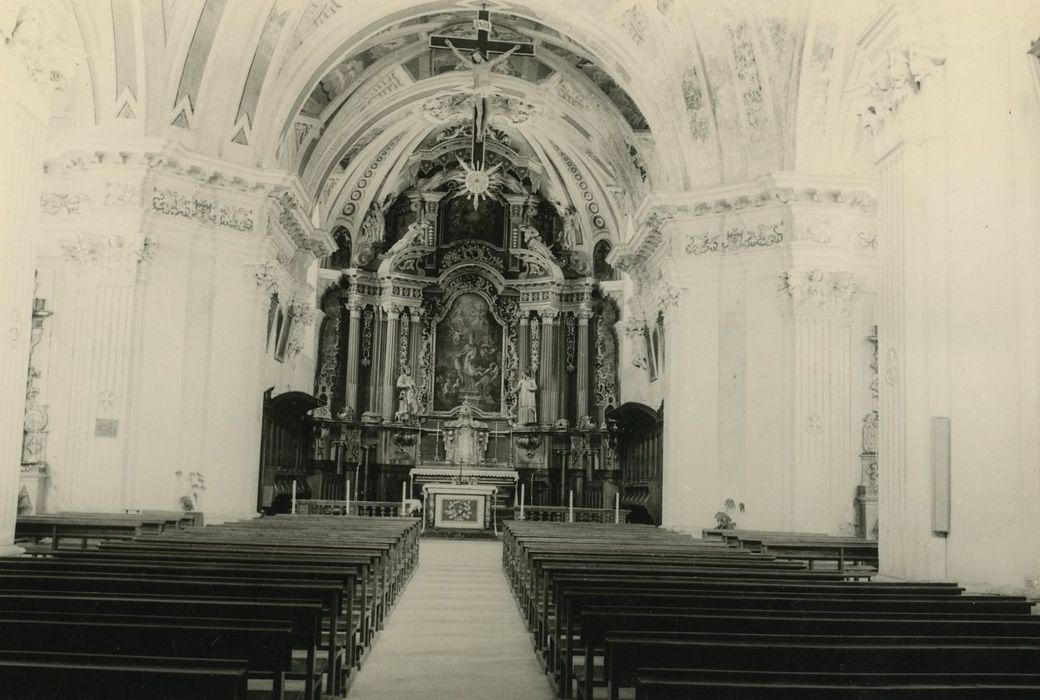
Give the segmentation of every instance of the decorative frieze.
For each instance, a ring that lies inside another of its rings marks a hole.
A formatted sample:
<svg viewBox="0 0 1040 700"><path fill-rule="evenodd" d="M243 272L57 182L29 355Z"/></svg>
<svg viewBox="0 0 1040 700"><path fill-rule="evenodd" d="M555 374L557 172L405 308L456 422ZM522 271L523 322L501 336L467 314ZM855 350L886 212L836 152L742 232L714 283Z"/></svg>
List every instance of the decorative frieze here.
<svg viewBox="0 0 1040 700"><path fill-rule="evenodd" d="M442 269L446 269L465 262L474 262L488 265L501 272L505 269L502 259L487 245L480 242L469 240L449 249L444 255L441 264Z"/></svg>
<svg viewBox="0 0 1040 700"><path fill-rule="evenodd" d="M92 197L84 192L71 193L57 192L43 192L41 196L40 204L42 213L49 216L66 216L79 214L85 208L91 205Z"/></svg>
<svg viewBox="0 0 1040 700"><path fill-rule="evenodd" d="M775 224L760 224L753 228L732 227L718 233L695 235L687 235L684 248L685 255L699 256L713 254L722 254L758 248L763 248L777 246L784 241L783 226L783 221Z"/></svg>
<svg viewBox="0 0 1040 700"><path fill-rule="evenodd" d="M185 218L202 224L217 225L245 232L254 230L254 217L253 212L245 208L218 204L196 195L186 195L170 189L156 189L152 196L151 209L163 215Z"/></svg>

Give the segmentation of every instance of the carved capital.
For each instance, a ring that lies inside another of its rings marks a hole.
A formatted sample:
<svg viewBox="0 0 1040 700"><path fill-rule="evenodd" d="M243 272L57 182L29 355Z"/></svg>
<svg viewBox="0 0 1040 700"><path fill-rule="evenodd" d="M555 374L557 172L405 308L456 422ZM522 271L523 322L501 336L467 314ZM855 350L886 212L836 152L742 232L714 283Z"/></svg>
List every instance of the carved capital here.
<svg viewBox="0 0 1040 700"><path fill-rule="evenodd" d="M790 302L794 314L848 316L852 302L860 287L860 281L853 273L845 271L824 271L817 268L809 270L791 270L780 274L780 291Z"/></svg>
<svg viewBox="0 0 1040 700"><path fill-rule="evenodd" d="M919 93L925 80L936 73L938 68L945 64L945 59L936 52L911 47L889 48L885 53L883 62L876 66L868 81L869 99L866 107L860 115L864 127L873 133L877 133L887 118L896 113L908 98Z"/></svg>
<svg viewBox="0 0 1040 700"><path fill-rule="evenodd" d="M31 79L43 86L54 89L63 89L69 78L74 75L82 59L80 55L62 44L58 39L50 18L38 2L17 1L0 4L0 44L7 53L21 63Z"/></svg>
<svg viewBox="0 0 1040 700"><path fill-rule="evenodd" d="M157 243L153 237L134 238L117 235L99 238L78 234L74 240L60 245L65 262L81 267L87 273L117 277L121 275L132 275L136 279L143 279L145 266L156 255Z"/></svg>

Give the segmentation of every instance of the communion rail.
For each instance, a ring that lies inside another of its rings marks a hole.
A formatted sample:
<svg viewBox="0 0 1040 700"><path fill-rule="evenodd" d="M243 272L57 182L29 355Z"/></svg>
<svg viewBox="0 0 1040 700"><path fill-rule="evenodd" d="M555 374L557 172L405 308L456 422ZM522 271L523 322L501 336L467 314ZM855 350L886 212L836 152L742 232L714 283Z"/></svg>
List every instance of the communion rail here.
<svg viewBox="0 0 1040 700"><path fill-rule="evenodd" d="M540 506L513 507L514 519L519 520L561 522L626 523L630 510L625 510L586 508L576 508L571 509L565 506L558 507ZM570 512L573 511L573 520Z"/></svg>
<svg viewBox="0 0 1040 700"><path fill-rule="evenodd" d="M352 501L348 504L341 500L302 499L296 501L296 510L297 514L316 515L349 515L365 517L401 517L402 502L368 501Z"/></svg>

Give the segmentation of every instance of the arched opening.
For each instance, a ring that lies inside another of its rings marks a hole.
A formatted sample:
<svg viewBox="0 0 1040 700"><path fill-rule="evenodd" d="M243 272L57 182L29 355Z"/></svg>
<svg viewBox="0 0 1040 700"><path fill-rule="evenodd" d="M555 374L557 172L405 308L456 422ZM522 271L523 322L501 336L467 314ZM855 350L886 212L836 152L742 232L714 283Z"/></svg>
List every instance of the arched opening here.
<svg viewBox="0 0 1040 700"><path fill-rule="evenodd" d="M620 507L630 510L629 522L660 525L662 512L662 489L663 435L664 415L663 406L658 412L641 403L625 402L608 416L618 426L618 458L620 470Z"/></svg>

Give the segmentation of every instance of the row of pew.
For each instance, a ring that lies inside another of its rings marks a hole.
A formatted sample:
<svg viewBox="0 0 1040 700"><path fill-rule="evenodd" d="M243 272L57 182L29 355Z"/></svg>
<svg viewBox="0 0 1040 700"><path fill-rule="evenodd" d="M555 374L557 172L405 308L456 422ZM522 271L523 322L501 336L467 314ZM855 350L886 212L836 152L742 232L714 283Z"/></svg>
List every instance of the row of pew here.
<svg viewBox="0 0 1040 700"><path fill-rule="evenodd" d="M878 582L838 566L809 568L808 562L763 551L639 525L569 524L511 521L504 531L503 566L519 607L561 698L664 700L684 698L816 698L975 699L1040 697L1040 621L1025 596L971 595L953 583ZM782 533L769 533L768 540L783 540Z"/></svg>
<svg viewBox="0 0 1040 700"><path fill-rule="evenodd" d="M144 528L132 537L93 542L87 547L37 547L24 556L0 558L0 698L216 698L232 700L261 697L318 700L325 696L345 696L375 636L418 562L418 519L300 516L287 515L204 527Z"/></svg>

